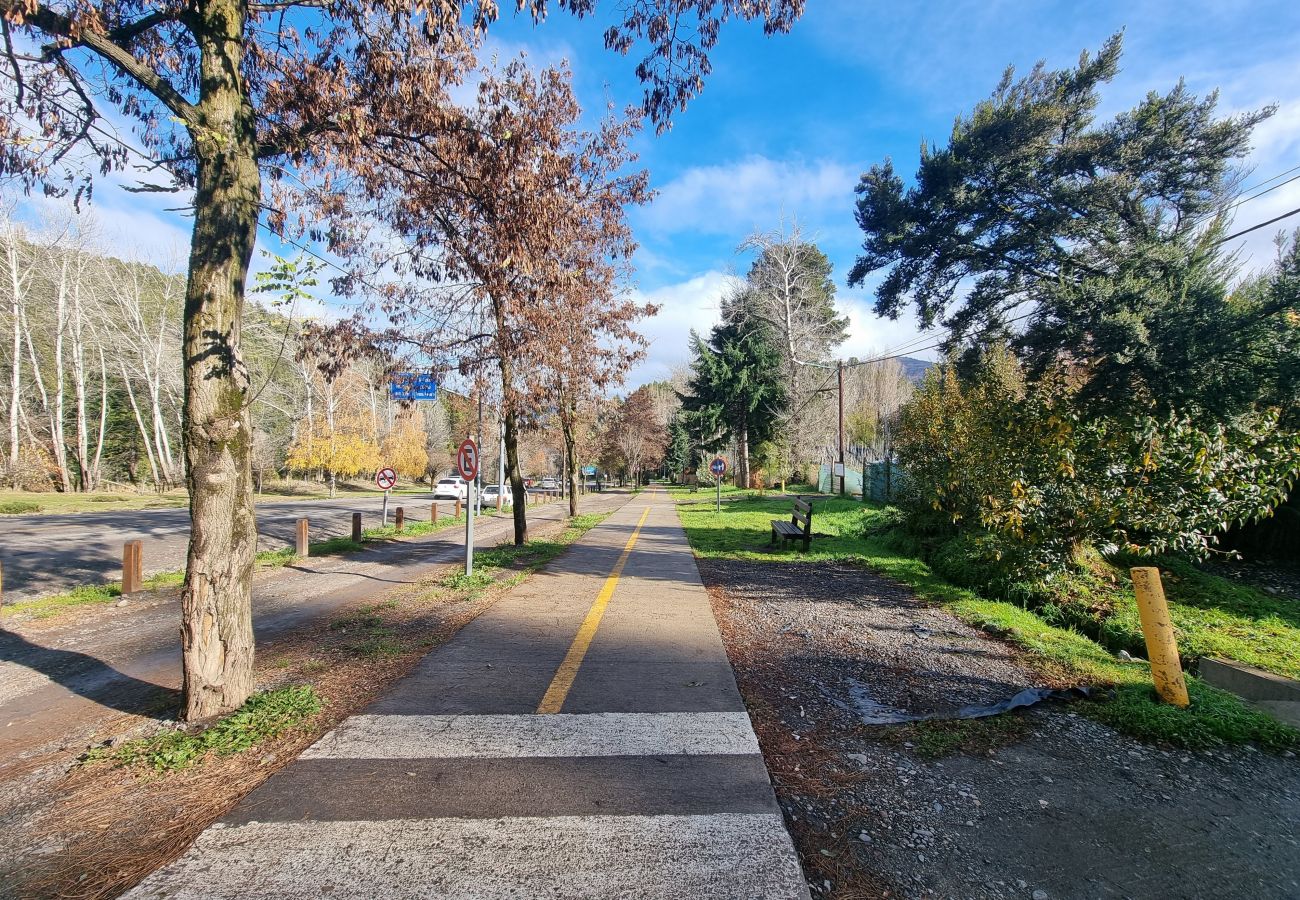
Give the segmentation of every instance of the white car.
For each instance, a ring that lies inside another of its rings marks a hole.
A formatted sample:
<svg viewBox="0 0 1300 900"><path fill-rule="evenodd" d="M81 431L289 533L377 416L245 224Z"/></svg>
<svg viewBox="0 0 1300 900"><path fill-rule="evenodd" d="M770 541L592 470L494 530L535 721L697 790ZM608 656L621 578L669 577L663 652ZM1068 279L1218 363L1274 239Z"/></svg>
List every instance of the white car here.
<svg viewBox="0 0 1300 900"><path fill-rule="evenodd" d="M439 480L435 486L433 496L435 500L445 499L467 501L468 497L468 483L459 476L452 476Z"/></svg>
<svg viewBox="0 0 1300 900"><path fill-rule="evenodd" d="M552 477L545 477L540 480L539 489L545 491L555 491L559 490L559 483L557 479Z"/></svg>
<svg viewBox="0 0 1300 900"><path fill-rule="evenodd" d="M508 485L503 493L501 486L497 484L490 484L483 487L481 497L481 502L484 507L495 507L497 502L498 496L502 496L504 503L510 503L513 493Z"/></svg>

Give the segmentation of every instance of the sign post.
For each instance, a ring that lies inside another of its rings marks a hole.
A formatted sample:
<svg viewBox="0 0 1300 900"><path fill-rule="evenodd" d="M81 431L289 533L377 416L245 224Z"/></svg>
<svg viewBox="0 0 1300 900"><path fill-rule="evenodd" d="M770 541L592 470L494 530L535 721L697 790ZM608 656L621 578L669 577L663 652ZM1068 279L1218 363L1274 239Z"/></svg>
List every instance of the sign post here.
<svg viewBox="0 0 1300 900"><path fill-rule="evenodd" d="M384 491L381 521L381 527L386 527L387 523L387 519L389 498L389 493L397 480L395 471L390 467L383 467L376 473L375 480L378 487Z"/></svg>
<svg viewBox="0 0 1300 900"><path fill-rule="evenodd" d="M715 499L715 512L720 512L720 495L721 481L727 470L727 463L725 459L720 456L710 462L710 471L715 477L716 494Z"/></svg>
<svg viewBox="0 0 1300 900"><path fill-rule="evenodd" d="M473 533L475 494L475 486L480 463L478 446L472 438L467 438L460 445L457 455L457 468L462 478L466 481L468 490L466 516L465 576L473 575L473 552L474 542Z"/></svg>

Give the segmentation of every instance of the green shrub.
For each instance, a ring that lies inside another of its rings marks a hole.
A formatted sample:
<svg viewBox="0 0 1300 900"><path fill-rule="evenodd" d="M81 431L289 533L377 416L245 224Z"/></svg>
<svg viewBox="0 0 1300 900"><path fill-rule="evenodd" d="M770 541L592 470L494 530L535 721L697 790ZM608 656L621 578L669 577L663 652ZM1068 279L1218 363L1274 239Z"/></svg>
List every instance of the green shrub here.
<svg viewBox="0 0 1300 900"><path fill-rule="evenodd" d="M39 504L28 501L6 501L0 503L0 514L18 514L35 513L40 512L42 508Z"/></svg>
<svg viewBox="0 0 1300 900"><path fill-rule="evenodd" d="M989 351L972 378L960 379L951 366L934 368L900 415L896 441L901 465L908 475L901 503L910 512L909 526L922 534L932 531L936 515L963 532L993 536L963 556L991 560L1012 572L997 579L1000 590L1047 581L1070 568L1084 547L1149 555L1174 552L1203 557L1229 523L1265 515L1284 498L1300 470L1300 440L1281 423L1275 410L1241 415L1226 423L1209 422L1180 414L1099 413L1080 401L1071 385L1045 378L1029 384L1015 358L1006 350Z"/></svg>

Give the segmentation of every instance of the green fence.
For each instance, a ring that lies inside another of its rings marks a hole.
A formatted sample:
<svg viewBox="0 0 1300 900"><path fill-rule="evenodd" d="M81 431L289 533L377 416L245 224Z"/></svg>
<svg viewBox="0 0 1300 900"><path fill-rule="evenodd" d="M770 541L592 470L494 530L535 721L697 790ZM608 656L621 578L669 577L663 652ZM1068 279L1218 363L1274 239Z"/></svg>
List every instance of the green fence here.
<svg viewBox="0 0 1300 900"><path fill-rule="evenodd" d="M901 473L896 464L884 461L866 464L865 468L851 464L846 467L845 490L849 495L863 496L864 474L866 486L866 498L878 502L886 502L896 498L900 485ZM819 475L818 490L823 493L839 492L838 479L832 479L832 465L821 465Z"/></svg>

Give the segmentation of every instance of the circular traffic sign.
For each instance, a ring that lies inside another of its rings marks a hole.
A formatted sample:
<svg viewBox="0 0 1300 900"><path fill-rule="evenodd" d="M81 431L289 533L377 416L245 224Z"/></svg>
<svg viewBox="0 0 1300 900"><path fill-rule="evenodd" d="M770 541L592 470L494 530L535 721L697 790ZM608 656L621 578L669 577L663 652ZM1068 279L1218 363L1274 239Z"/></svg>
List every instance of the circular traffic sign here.
<svg viewBox="0 0 1300 900"><path fill-rule="evenodd" d="M477 445L472 438L467 438L459 447L457 455L457 467L460 474L466 481L473 481L477 476L479 468L479 453Z"/></svg>
<svg viewBox="0 0 1300 900"><path fill-rule="evenodd" d="M397 478L395 471L389 467L383 467L376 473L375 480L376 484L383 490L387 491L395 485Z"/></svg>
<svg viewBox="0 0 1300 900"><path fill-rule="evenodd" d="M721 457L716 457L710 464L709 468L711 473L716 476L721 477L727 470L727 463L725 459Z"/></svg>

